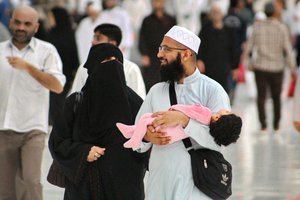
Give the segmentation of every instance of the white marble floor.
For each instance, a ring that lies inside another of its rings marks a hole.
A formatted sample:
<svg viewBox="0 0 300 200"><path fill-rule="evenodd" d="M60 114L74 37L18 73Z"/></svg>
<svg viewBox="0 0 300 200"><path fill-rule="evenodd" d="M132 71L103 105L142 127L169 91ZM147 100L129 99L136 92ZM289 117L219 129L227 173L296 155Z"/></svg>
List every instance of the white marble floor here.
<svg viewBox="0 0 300 200"><path fill-rule="evenodd" d="M233 194L229 200L300 200L300 133L297 133L292 124L292 116L293 106L292 99L286 98L287 80L285 83L282 95L282 111L281 130L276 134L273 130L269 129L267 133L260 133L255 102L255 92L251 78L251 74L248 74L247 84L239 84L237 88L236 98L233 104L233 111L240 115L243 120L243 125L241 137L237 143L228 147L223 149L225 157L232 163L233 169ZM46 175L51 162L52 162L47 147L44 152L43 173L42 181L44 188L44 200L61 200L63 195L63 190L47 183L46 179ZM267 101L267 110L272 110L271 100ZM272 118L272 112L268 112L268 116L270 123Z"/></svg>
<svg viewBox="0 0 300 200"><path fill-rule="evenodd" d="M282 97L282 117L279 131L275 133L272 129L272 102L270 98L266 104L268 112L267 114L270 127L267 133L261 133L259 130L260 127L258 121L257 113L253 91L251 88L251 83L239 85L236 101L234 103L233 110L240 114L243 119L243 128L241 138L236 144L224 149L225 156L230 160L234 168L233 191L232 200L300 200L300 134L294 128L292 123L293 99L287 98L288 76L286 76L286 80L283 88Z"/></svg>

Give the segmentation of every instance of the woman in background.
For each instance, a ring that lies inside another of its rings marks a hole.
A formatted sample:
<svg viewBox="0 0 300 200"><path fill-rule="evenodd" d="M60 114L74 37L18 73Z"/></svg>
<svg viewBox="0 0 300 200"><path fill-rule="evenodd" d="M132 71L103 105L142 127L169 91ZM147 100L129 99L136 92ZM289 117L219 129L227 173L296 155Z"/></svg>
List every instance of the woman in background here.
<svg viewBox="0 0 300 200"><path fill-rule="evenodd" d="M53 44L57 49L62 61L63 65L63 72L66 77L66 83L64 87L64 91L60 94L50 93L50 120L53 120L57 112L62 109L65 98L71 86L76 73L76 71L79 65L79 61L77 52L77 48L71 18L66 9L59 7L53 7L48 13L48 17L50 26L50 30L47 34L47 38L49 42Z"/></svg>

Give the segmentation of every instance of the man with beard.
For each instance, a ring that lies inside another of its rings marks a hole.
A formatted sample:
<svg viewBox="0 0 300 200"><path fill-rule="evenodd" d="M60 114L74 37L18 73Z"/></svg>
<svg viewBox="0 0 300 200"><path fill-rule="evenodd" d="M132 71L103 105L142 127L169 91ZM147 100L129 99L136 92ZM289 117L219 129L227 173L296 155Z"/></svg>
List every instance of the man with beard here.
<svg viewBox="0 0 300 200"><path fill-rule="evenodd" d="M220 146L215 143L213 137L209 134L208 127L188 117L182 113L177 111L167 111L170 106L169 91L169 83L174 83L178 105L179 104L187 105L200 104L209 108L214 113L221 109L230 109L230 104L228 96L222 86L215 81L200 73L196 66L196 57L200 44L200 40L197 35L182 27L177 26L173 26L165 35L159 47L159 51L157 55L161 63L162 82L156 84L152 87L147 95L145 100L140 109L136 119L136 123L143 114L155 112L152 117L157 117L148 128L144 140L138 151L143 152L149 150L152 146L149 164L149 176L146 185L146 200L187 200L210 199L206 195L199 190L194 184L192 174L190 156L182 141L180 141L170 144L170 137L164 135L164 128L176 125L182 126L185 132L191 140L194 148L206 147L220 152Z"/></svg>
<svg viewBox="0 0 300 200"><path fill-rule="evenodd" d="M9 25L12 35L11 39L0 43L0 149L0 199L13 200L19 199L28 200L42 200L42 186L40 182L42 157L43 153L45 138L48 128L49 96L49 90L57 93L61 93L66 79L62 73L62 63L57 51L53 45L37 39L33 37L39 28L37 11L28 6L19 6L14 11Z"/></svg>

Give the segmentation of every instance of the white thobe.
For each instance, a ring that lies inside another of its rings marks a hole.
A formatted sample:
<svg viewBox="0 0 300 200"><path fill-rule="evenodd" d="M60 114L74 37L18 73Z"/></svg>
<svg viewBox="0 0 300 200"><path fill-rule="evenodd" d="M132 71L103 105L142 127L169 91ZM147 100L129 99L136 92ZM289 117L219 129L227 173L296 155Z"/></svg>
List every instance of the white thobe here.
<svg viewBox="0 0 300 200"><path fill-rule="evenodd" d="M92 45L92 43L94 32L95 27L102 23L103 23L101 16L100 14L95 20L93 20L89 17L84 18L79 24L76 30L75 35L77 47L78 54L80 63L84 63L86 60L90 49Z"/></svg>
<svg viewBox="0 0 300 200"><path fill-rule="evenodd" d="M169 13L174 16L176 16L177 24L190 30L196 34L198 34L200 29L200 14L202 5L206 2L203 0L169 0L167 1L166 2L166 9L167 13Z"/></svg>
<svg viewBox="0 0 300 200"><path fill-rule="evenodd" d="M65 85L65 77L62 72L62 63L56 48L51 44L33 37L28 45L21 50L17 49L12 43L11 40L0 43L0 130L11 130L19 132L26 132L34 130L40 130L46 133L48 132L49 99L49 89L46 88L29 74L29 73L24 70L17 69L13 67L8 63L7 58L9 56L16 56L21 58L30 63L35 68L53 76L59 81L61 85Z"/></svg>
<svg viewBox="0 0 300 200"><path fill-rule="evenodd" d="M181 140L172 144L164 145L152 145L151 154L149 164L149 176L146 185L146 200L200 200L210 199L195 186L193 181L190 156ZM226 109L230 110L230 105L228 96L221 85L206 76L201 74L197 69L193 74L185 79L183 84L175 84L175 88L178 104L190 105L195 104L201 104L211 109L214 114L221 109ZM145 100L140 109L136 119L136 123L143 114L161 111L167 111L170 106L169 93L169 83L161 82L153 86L150 90ZM184 132L190 136L194 148L206 147L215 150L220 151L220 147L214 141L212 137L209 133L208 127L192 119L191 118ZM151 143L143 143L139 151L143 152L150 148Z"/></svg>
<svg viewBox="0 0 300 200"><path fill-rule="evenodd" d="M105 10L101 13L101 17L102 23L109 23L117 25L121 30L122 32L122 40L120 46L119 46L122 51L124 58L130 59L130 54L131 46L132 48L134 42L133 39L133 30L130 19L129 15L126 10L125 10L120 7L117 6L113 8Z"/></svg>
<svg viewBox="0 0 300 200"><path fill-rule="evenodd" d="M129 14L132 26L136 34L139 32L143 19L151 13L151 4L149 0L125 0L127 1L123 1L122 6L128 13Z"/></svg>

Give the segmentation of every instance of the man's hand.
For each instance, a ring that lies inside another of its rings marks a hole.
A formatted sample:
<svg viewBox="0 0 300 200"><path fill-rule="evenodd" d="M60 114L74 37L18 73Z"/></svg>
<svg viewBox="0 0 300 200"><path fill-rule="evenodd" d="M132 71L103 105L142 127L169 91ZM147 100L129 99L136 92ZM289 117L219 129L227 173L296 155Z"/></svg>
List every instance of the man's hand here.
<svg viewBox="0 0 300 200"><path fill-rule="evenodd" d="M171 140L170 136L165 136L165 133L161 132L157 132L154 127L150 125L150 126L147 127L147 131L144 137L144 141L145 140L152 143L153 144L160 145L164 145L169 144L169 143Z"/></svg>
<svg viewBox="0 0 300 200"><path fill-rule="evenodd" d="M46 88L58 94L62 92L63 90L63 85L59 82L57 78L50 74L43 72L43 71L36 68L32 65L23 59L19 57L12 56L8 56L7 59L9 63L13 68L21 70L25 70L25 71L42 85Z"/></svg>
<svg viewBox="0 0 300 200"><path fill-rule="evenodd" d="M179 111L174 110L170 110L172 111L158 112L155 113L151 116L156 118L152 123L153 126L159 131L161 131L168 127L173 126L179 125L183 128L185 128L187 125L189 121L189 117L187 116L183 113Z"/></svg>
<svg viewBox="0 0 300 200"><path fill-rule="evenodd" d="M14 68L22 70L27 70L28 66L28 63L23 59L19 57L13 56L8 56L7 59L10 65Z"/></svg>

